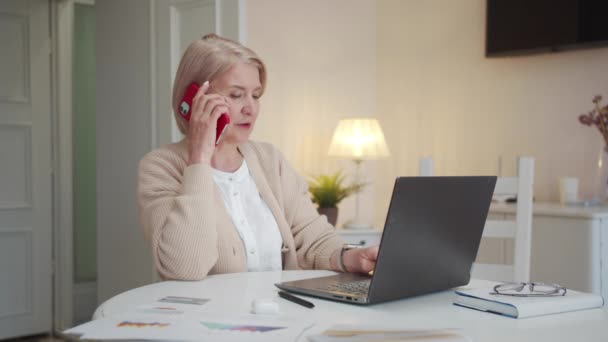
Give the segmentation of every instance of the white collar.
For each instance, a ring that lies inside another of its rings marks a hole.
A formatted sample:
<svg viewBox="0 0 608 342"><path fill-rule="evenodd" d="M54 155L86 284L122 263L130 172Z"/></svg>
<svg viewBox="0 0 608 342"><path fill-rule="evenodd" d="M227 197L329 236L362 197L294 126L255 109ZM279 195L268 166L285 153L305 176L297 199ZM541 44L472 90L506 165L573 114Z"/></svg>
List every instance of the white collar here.
<svg viewBox="0 0 608 342"><path fill-rule="evenodd" d="M241 166L237 170L233 172L225 172L217 169L213 169L213 175L214 179L218 182L223 182L227 183L234 182L241 182L249 177L249 170L246 161L243 159Z"/></svg>

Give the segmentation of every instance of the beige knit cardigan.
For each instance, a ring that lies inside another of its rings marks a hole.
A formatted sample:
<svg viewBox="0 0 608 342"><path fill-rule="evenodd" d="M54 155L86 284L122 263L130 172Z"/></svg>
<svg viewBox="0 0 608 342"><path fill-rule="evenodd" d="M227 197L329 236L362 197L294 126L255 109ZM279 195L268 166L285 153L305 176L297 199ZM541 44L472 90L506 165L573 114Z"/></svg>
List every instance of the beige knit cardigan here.
<svg viewBox="0 0 608 342"><path fill-rule="evenodd" d="M140 222L147 240L151 246L157 271L163 279L199 280L210 274L241 272L247 271L246 257L243 243L226 209L216 184L213 179L211 166L202 164L187 166L188 154L187 139L180 142L162 147L149 153L140 161L138 178L137 195ZM250 141L240 145L239 150L244 157L261 196L270 209L278 225L283 242L282 253L283 269L330 269L330 257L341 249L343 242L326 219L318 214L308 194L307 184L288 163L279 151L270 144Z"/></svg>

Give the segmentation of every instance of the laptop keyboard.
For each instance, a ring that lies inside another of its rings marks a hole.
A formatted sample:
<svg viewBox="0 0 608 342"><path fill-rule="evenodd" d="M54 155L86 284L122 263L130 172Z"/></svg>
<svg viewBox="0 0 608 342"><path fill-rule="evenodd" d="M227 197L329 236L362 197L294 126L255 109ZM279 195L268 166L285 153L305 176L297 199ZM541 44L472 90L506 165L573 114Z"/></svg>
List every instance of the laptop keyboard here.
<svg viewBox="0 0 608 342"><path fill-rule="evenodd" d="M364 280L351 282L347 282L338 284L332 284L327 286L324 290L340 292L348 293L356 295L367 295L371 279Z"/></svg>

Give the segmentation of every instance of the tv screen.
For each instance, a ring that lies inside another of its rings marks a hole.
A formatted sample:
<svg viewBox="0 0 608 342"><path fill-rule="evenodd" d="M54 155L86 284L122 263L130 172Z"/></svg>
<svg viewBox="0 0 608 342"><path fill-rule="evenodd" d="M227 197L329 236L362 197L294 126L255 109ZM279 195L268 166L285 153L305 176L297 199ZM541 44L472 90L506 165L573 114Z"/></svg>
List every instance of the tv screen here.
<svg viewBox="0 0 608 342"><path fill-rule="evenodd" d="M486 56L496 56L513 55L551 51L557 51L566 49L608 45L608 0L487 0L486 33Z"/></svg>

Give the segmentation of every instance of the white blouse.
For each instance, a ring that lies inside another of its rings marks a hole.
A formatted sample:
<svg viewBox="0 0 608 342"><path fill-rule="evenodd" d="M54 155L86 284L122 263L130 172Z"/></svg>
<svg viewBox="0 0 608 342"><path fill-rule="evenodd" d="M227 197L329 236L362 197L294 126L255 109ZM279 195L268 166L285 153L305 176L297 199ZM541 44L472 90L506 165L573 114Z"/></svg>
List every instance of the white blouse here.
<svg viewBox="0 0 608 342"><path fill-rule="evenodd" d="M244 159L241 167L233 173L229 173L213 169L213 178L220 189L222 197L228 212L243 242L247 257L248 271L274 271L282 269L282 258L281 254L282 238L276 221L268 206L261 197Z"/></svg>

